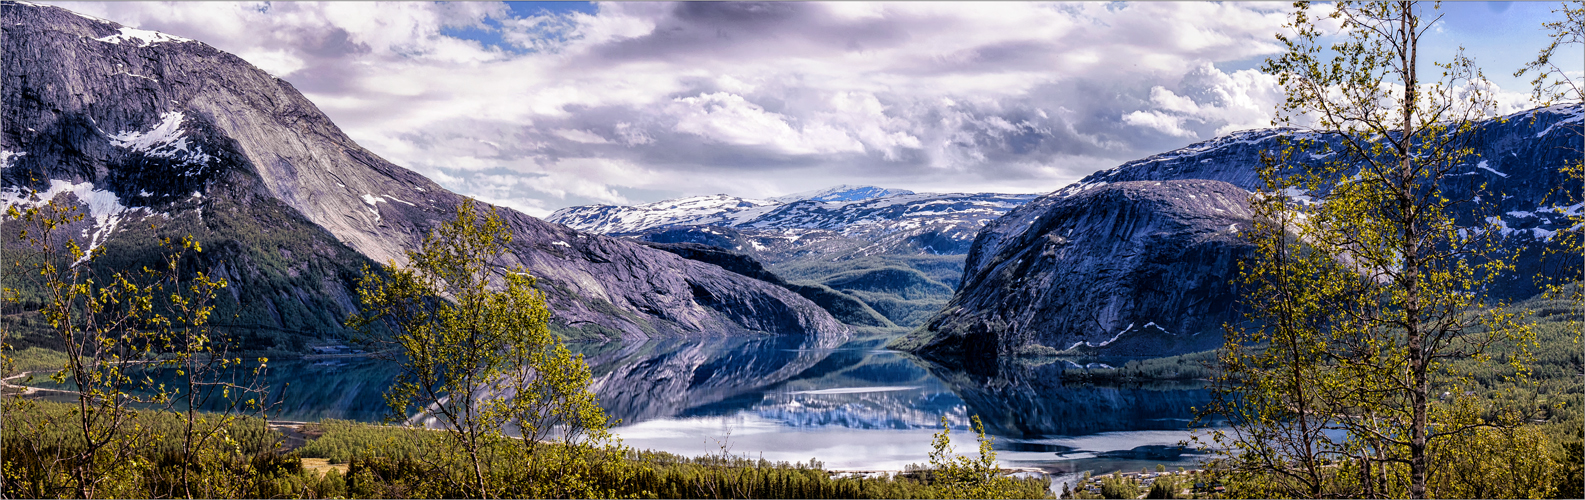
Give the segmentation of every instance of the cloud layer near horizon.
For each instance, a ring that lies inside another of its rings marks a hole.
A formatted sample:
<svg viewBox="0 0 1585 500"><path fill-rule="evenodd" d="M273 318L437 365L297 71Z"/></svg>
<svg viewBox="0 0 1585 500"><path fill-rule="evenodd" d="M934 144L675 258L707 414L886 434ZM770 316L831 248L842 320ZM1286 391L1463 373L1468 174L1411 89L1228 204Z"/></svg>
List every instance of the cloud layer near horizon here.
<svg viewBox="0 0 1585 500"><path fill-rule="evenodd" d="M1101 168L1237 130L1267 126L1280 95L1273 78L1248 68L1279 49L1273 38L1287 16L1281 4L1143 3L1134 4L705 2L600 4L592 11L520 15L501 3L199 3L60 3L65 7L125 24L194 38L231 52L296 86L362 145L455 191L539 215L564 206L594 203L623 204L710 193L764 197L848 183L931 191L1049 192Z"/></svg>

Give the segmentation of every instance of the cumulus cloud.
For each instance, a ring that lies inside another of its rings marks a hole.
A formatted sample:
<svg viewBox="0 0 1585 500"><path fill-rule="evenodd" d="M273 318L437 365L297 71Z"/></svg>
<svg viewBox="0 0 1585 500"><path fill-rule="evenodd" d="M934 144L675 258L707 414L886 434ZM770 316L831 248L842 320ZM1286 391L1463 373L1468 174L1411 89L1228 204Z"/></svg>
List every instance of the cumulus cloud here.
<svg viewBox="0 0 1585 500"><path fill-rule="evenodd" d="M61 4L87 14L206 41L294 84L361 144L454 190L538 214L584 203L643 203L668 197L721 192L744 196L773 196L848 182L926 191L1050 192L1095 170L1235 130L1266 126L1280 95L1271 77L1246 67L1279 49L1272 37L1286 18L1286 5L1225 3L835 3L768 2L602 3L586 11L521 13L499 3L109 3Z"/></svg>

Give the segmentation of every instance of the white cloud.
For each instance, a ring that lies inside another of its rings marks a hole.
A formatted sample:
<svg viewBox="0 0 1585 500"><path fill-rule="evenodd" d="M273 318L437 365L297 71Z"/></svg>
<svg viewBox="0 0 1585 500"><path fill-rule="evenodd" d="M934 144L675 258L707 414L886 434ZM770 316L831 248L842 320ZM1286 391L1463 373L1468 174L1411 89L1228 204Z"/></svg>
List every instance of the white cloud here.
<svg viewBox="0 0 1585 500"><path fill-rule="evenodd" d="M1252 61L1280 50L1272 36L1285 20L1287 5L1226 3L1053 4L1016 2L744 3L600 3L595 12L515 17L500 3L73 3L67 7L137 27L193 38L227 50L294 84L361 144L454 190L541 213L570 204L654 201L663 197L715 193L767 196L857 182L911 189L1049 191L1105 167L1233 130L1265 126L1280 96L1272 78L1249 68ZM499 35L503 48L446 35L462 28Z"/></svg>
<svg viewBox="0 0 1585 500"><path fill-rule="evenodd" d="M796 129L788 123L788 117L777 113L772 113L738 95L719 92L675 99L675 105L668 109L676 118L675 130L700 136L708 140L726 144L752 146L768 146L777 152L795 155L863 151L862 145L836 128L824 123L820 123Z"/></svg>
<svg viewBox="0 0 1585 500"><path fill-rule="evenodd" d="M555 129L551 133L559 137L576 142L587 144L609 144L609 141L597 134L584 130Z"/></svg>
<svg viewBox="0 0 1585 500"><path fill-rule="evenodd" d="M1184 117L1171 115L1157 111L1134 111L1123 116L1123 121L1131 125L1149 128L1174 137L1197 138L1195 133L1182 128Z"/></svg>

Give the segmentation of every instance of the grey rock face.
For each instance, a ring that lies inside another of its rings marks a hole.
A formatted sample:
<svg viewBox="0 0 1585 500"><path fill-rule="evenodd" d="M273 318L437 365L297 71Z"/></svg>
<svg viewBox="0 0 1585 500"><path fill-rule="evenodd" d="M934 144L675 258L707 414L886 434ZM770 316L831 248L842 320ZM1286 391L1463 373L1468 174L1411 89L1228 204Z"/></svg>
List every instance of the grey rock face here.
<svg viewBox="0 0 1585 500"><path fill-rule="evenodd" d="M1305 138L1319 145L1337 145L1339 136L1280 129L1239 132L1105 170L1013 210L984 226L966 258L962 282L951 304L922 329L893 345L926 353L991 356L1068 350L1091 354L1176 354L1220 345L1219 323L1236 318L1229 307L1237 270L1230 260L1247 251L1233 239L1188 239L1175 248L1153 248L1162 234L1136 233L1107 245L1086 245L1083 258L1056 243L1071 238L1060 221L1070 221L1075 234L1114 233L1123 218L1106 214L1136 213L1165 220L1188 216L1206 228L1225 227L1249 216L1229 206L1214 214L1229 220L1206 219L1205 207L1154 202L1145 196L1118 206L1091 206L1096 195L1118 186L1173 186L1190 179L1216 180L1240 193L1260 188L1257 170L1263 156L1279 152L1285 139ZM1470 142L1475 154L1440 185L1450 199L1469 200L1454 208L1457 222L1470 227L1493 216L1502 220L1503 249L1516 257L1517 271L1501 276L1487 294L1498 299L1517 300L1538 293L1536 276L1578 275L1580 260L1565 253L1543 258L1555 232L1571 224L1566 215L1580 213L1580 181L1567 178L1559 168L1581 154L1585 107L1575 104L1532 110L1477 123ZM1329 160L1323 149L1318 153L1302 153L1294 169ZM1040 266L1038 255L1050 258L1063 255L1062 265ZM1161 287L1152 294L1140 294L1140 284ZM1182 309L1150 307L1166 303Z"/></svg>
<svg viewBox="0 0 1585 500"><path fill-rule="evenodd" d="M1027 229L983 257L947 306L922 328L895 344L906 349L940 357L987 358L1024 354L1049 354L1082 346L1115 346L1109 354L1151 355L1218 343L1220 324L1234 318L1234 292L1226 281L1250 246L1236 236L1238 227L1249 227L1251 215L1247 202L1248 192L1225 182L1200 180L1122 182L1095 187L1050 204L1045 212L1026 221ZM1142 335L1159 338L1155 342L1117 342Z"/></svg>
<svg viewBox="0 0 1585 500"><path fill-rule="evenodd" d="M1542 262L1536 257L1554 232L1567 226L1566 213L1577 213L1581 208L1558 202L1574 192L1573 203L1579 203L1580 182L1561 173L1560 166L1579 158L1585 127L1585 105L1571 104L1541 108L1477 122L1469 141L1474 154L1443 181L1442 188L1450 199L1470 200L1454 210L1460 224L1472 226L1490 216L1503 218L1508 249L1523 255L1516 276L1523 277L1543 272ZM1128 181L1190 179L1220 180L1249 191L1261 189L1257 170L1263 155L1274 155L1283 148L1283 141L1304 138L1340 151L1340 136L1280 128L1237 132L1176 150L1133 161L1089 175L1078 182L1025 204L992 221L979 233L965 263L965 278L1025 230L1030 220L1041 216L1059 201L1100 185ZM1527 278L1503 283L1495 295L1512 299L1529 297L1538 291L1532 282ZM1303 153L1294 160L1296 170L1328 160L1329 154Z"/></svg>
<svg viewBox="0 0 1585 500"><path fill-rule="evenodd" d="M118 204L104 210L105 220L157 213L177 217L225 208L244 215L275 205L300 224L289 231L326 237L323 246L350 248L360 256L343 264L328 288L301 295L346 295L355 277L343 271L361 267L361 259L402 264L422 235L455 216L455 207L464 198L355 144L288 83L272 77L236 57L199 42L133 30L52 7L4 3L4 112L5 188L14 193L23 186L47 189L53 181L80 186ZM785 289L624 240L584 234L501 207L515 238L505 264L522 264L542 280L558 326L575 334L633 337L732 333L843 334L847 329L814 304ZM109 242L121 234L115 224L101 223L95 231ZM251 252L278 253L275 249L255 249L261 242L237 237L235 243ZM230 232L255 233L273 230L262 222ZM350 303L338 300L337 313L344 318ZM237 259L226 264L241 268L252 264Z"/></svg>

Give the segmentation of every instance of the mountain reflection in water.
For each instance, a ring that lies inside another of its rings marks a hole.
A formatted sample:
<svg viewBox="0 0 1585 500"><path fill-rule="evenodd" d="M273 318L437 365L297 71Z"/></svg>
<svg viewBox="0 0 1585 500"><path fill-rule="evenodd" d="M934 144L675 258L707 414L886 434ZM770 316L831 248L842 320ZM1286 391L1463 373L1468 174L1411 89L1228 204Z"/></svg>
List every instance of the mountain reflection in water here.
<svg viewBox="0 0 1585 500"><path fill-rule="evenodd" d="M815 457L837 470L898 470L910 463L925 463L943 415L952 426L956 450L972 453L976 445L968 431L971 414L980 416L1004 466L1037 468L1056 473L1059 482L1091 469L1099 473L1163 465L1192 467L1201 456L1179 449L1195 407L1209 403L1209 391L1193 384L1137 387L1063 383L1064 362L1036 364L1016 360L976 371L951 368L902 353L883 350L887 337L824 338L780 337L651 340L644 342L570 345L589 362L594 376L592 386L611 417L622 420L615 430L629 446L693 455L723 451L775 460L802 461ZM278 410L271 418L287 420L347 419L376 422L386 414L382 393L396 374L390 362L366 358L337 358L272 361L267 375Z"/></svg>
<svg viewBox="0 0 1585 500"><path fill-rule="evenodd" d="M817 456L833 469L863 470L896 469L926 460L931 438L945 416L954 429L954 444L960 452L974 450L969 417L978 414L996 441L999 458L1006 466L1039 468L1062 475L1081 467L1101 473L1165 465L1190 467L1201 457L1176 445L1185 438L1195 408L1207 405L1211 393L1197 384L1172 384L1143 387L1062 383L1065 362L1038 364L1015 360L975 372L947 367L903 353L883 350L887 337L860 337L832 346L790 337L769 338L654 340L640 343L579 346L595 373L594 388L611 417L623 420L616 431L628 445L690 455L723 451L775 460L798 461Z"/></svg>

